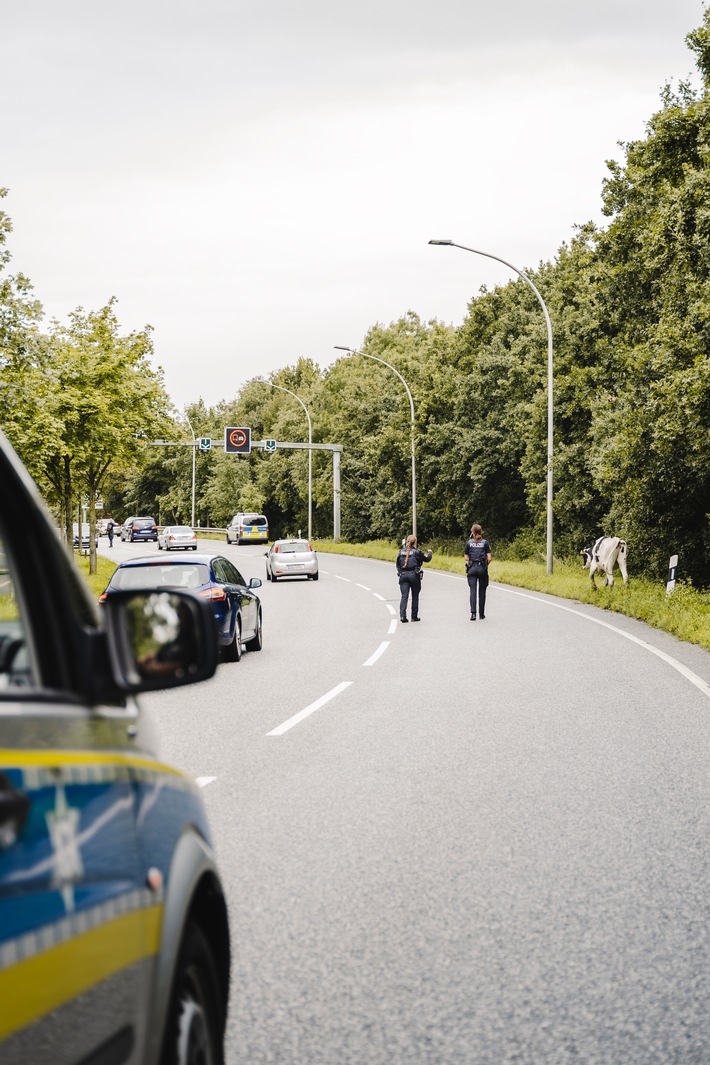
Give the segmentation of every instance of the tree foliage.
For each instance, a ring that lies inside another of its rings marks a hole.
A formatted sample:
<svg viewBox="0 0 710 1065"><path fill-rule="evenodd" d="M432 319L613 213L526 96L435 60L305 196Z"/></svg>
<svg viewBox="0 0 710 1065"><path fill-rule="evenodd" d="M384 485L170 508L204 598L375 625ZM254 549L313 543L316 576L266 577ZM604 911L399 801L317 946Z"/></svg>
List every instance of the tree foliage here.
<svg viewBox="0 0 710 1065"><path fill-rule="evenodd" d="M664 578L669 554L679 552L683 574L704 585L710 585L710 116L710 12L688 39L703 82L699 90L684 82L666 89L642 139L623 145L623 162L610 162L601 194L606 226L582 225L551 261L527 270L550 311L554 337L554 521L556 554L568 557L602 533L623 535L630 541L630 568ZM38 332L40 310L23 275L5 276L7 252L0 256L0 349L5 423L49 493L61 494L66 463L83 484L109 481L127 511L156 513L164 523L191 520L193 433L221 440L226 425L249 425L254 437L306 443L307 422L296 394L311 414L314 442L342 444L342 535L350 539L400 539L411 526L411 447L409 403L400 379L375 361L355 354L343 356L325 371L303 358L265 379L255 378L218 405L191 404L171 429L176 448L155 448L137 464L135 432L156 428L168 412L160 382L148 373L149 333L119 339L111 303L94 317L77 311L66 331ZM547 452L547 331L539 303L523 278L509 283L474 295L459 329L407 313L388 326L374 325L363 340L362 351L397 368L414 396L419 539L460 540L476 519L495 543L505 541L527 552L544 543ZM307 527L308 456L306 450L257 451L243 460L216 449L195 455L195 507L199 524L222 526L240 509L265 510L275 536ZM332 534L332 458L326 451L313 453L313 526L316 537ZM40 439L32 424L41 412L53 443ZM4 248L10 222L0 213L0 248ZM102 341L112 344L114 354L102 363Z"/></svg>

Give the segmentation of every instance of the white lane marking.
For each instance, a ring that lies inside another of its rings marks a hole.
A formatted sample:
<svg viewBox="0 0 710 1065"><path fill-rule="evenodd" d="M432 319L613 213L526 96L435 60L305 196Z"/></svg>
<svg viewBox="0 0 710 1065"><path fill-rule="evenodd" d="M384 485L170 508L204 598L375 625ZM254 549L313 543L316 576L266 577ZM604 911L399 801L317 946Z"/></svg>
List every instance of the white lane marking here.
<svg viewBox="0 0 710 1065"><path fill-rule="evenodd" d="M396 611L394 607L390 604L387 604L387 608L389 612L393 615L396 615Z"/></svg>
<svg viewBox="0 0 710 1065"><path fill-rule="evenodd" d="M576 615L588 621L610 630L638 645L660 658L685 677L703 693L706 697L710 698L710 685L686 666L673 657L644 640L610 623L586 614L581 611L532 595L499 586L498 590L532 600Z"/></svg>
<svg viewBox="0 0 710 1065"><path fill-rule="evenodd" d="M342 577L342 576L336 574L335 576L337 580L338 579L347 583L351 583L350 579Z"/></svg>
<svg viewBox="0 0 710 1065"><path fill-rule="evenodd" d="M358 587L369 592L372 590L368 587L362 584L356 583L356 587Z"/></svg>
<svg viewBox="0 0 710 1065"><path fill-rule="evenodd" d="M341 683L310 705L290 718L279 726L267 733L268 736L280 736L330 701L352 684L352 681L346 681Z"/></svg>
<svg viewBox="0 0 710 1065"><path fill-rule="evenodd" d="M215 776L205 776L196 778L196 783L198 787L203 788L217 779Z"/></svg>
<svg viewBox="0 0 710 1065"><path fill-rule="evenodd" d="M374 597L381 601L386 602L385 597L377 593L371 593L375 596Z"/></svg>
<svg viewBox="0 0 710 1065"><path fill-rule="evenodd" d="M370 666L374 664L389 646L389 641L383 641L378 648L370 657L367 661L363 663L363 666Z"/></svg>
<svg viewBox="0 0 710 1065"><path fill-rule="evenodd" d="M388 630L388 634L392 634L396 632L397 628L397 623L396 618L393 618L390 623L389 629Z"/></svg>

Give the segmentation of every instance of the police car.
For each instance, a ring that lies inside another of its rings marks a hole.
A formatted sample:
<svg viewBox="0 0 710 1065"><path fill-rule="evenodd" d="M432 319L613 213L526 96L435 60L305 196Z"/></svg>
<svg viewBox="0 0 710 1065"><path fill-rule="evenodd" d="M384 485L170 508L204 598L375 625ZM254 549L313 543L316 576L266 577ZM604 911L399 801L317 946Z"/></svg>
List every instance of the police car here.
<svg viewBox="0 0 710 1065"><path fill-rule="evenodd" d="M199 791L192 780L159 758L150 721L133 698L136 692L201 681L215 673L217 652L211 608L188 591L134 591L115 595L99 615L57 535L35 487L5 437L0 432L0 1061L5 1065L69 1065L75 1063L221 1063L229 986L230 957L227 909Z"/></svg>

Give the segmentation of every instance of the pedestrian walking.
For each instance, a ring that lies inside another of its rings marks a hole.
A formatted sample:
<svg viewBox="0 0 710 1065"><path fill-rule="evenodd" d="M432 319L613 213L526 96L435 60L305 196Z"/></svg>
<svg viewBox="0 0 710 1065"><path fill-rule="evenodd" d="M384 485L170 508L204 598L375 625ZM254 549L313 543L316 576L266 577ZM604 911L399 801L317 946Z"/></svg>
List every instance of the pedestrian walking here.
<svg viewBox="0 0 710 1065"><path fill-rule="evenodd" d="M401 595L400 600L400 622L408 623L407 608L410 592L412 600L411 613L411 619L414 623L420 620L418 611L422 574L421 568L423 564L432 561L432 551L425 552L417 548L417 538L412 534L407 537L396 559L396 565Z"/></svg>
<svg viewBox="0 0 710 1065"><path fill-rule="evenodd" d="M109 542L109 547L113 547L114 527L114 523L112 519L109 519L106 526L106 530Z"/></svg>
<svg viewBox="0 0 710 1065"><path fill-rule="evenodd" d="M488 575L488 567L492 559L490 543L483 537L481 524L474 523L471 529L471 536L467 541L464 548L464 558L468 583L470 591L470 620L475 621L477 617L477 605L479 619L485 619L486 592L489 580Z"/></svg>

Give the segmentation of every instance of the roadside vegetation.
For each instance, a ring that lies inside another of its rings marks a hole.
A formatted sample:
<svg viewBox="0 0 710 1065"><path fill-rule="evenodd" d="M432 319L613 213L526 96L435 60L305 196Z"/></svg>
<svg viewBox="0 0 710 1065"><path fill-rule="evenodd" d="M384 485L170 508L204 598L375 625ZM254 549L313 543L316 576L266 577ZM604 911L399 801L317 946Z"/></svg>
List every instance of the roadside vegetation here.
<svg viewBox="0 0 710 1065"><path fill-rule="evenodd" d="M100 555L96 555L96 572L90 572L90 560L88 555L84 556L74 552L75 562L80 572L87 582L92 597L96 602L106 588L116 566L112 561Z"/></svg>
<svg viewBox="0 0 710 1065"><path fill-rule="evenodd" d="M678 582L672 596L667 596L664 583L633 577L625 587L619 577L612 588L600 586L594 592L588 574L579 563L555 560L553 574L547 575L545 561L520 561L494 557L490 570L490 580L588 604L635 618L688 642L696 643L710 652L710 593L697 591L690 582ZM378 559L392 563L394 581L394 562L398 549L398 543L385 541L372 541L362 544L351 544L320 539L315 545L319 552L353 555ZM460 544L458 553L434 547L432 561L427 567L465 575Z"/></svg>

